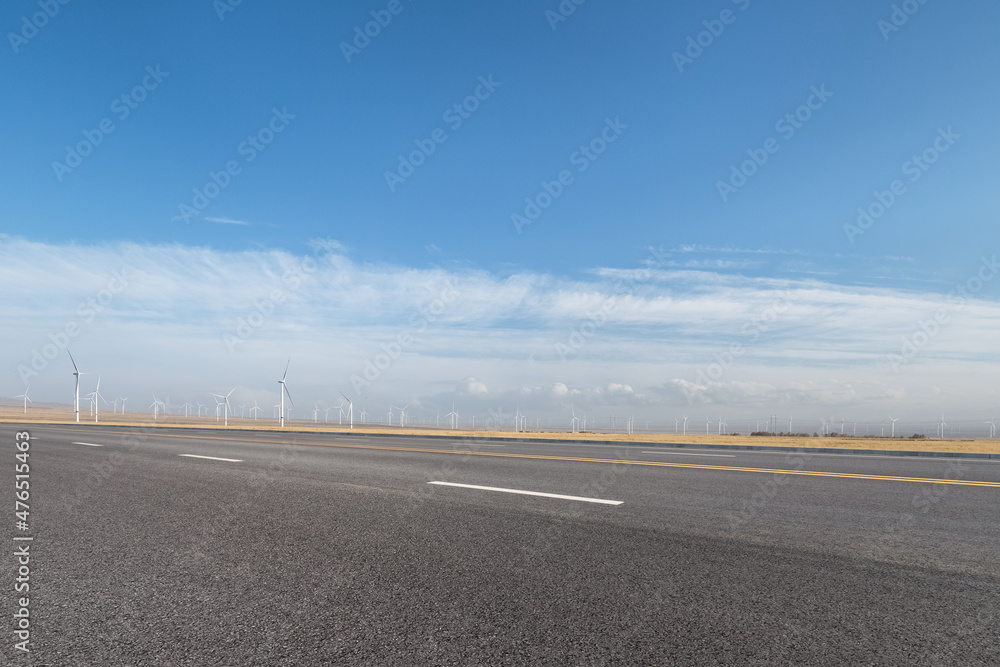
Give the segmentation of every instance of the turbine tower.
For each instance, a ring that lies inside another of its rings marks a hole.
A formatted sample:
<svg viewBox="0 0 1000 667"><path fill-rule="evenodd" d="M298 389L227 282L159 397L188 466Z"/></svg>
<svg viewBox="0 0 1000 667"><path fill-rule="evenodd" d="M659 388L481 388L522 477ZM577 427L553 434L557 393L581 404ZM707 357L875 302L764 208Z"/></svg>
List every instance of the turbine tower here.
<svg viewBox="0 0 1000 667"><path fill-rule="evenodd" d="M891 422L891 437L895 438L895 423L900 419L898 418L893 418L890 416L889 418Z"/></svg>
<svg viewBox="0 0 1000 667"><path fill-rule="evenodd" d="M287 394L289 402L293 407L294 404L287 389L286 382L287 373L290 362L290 357L287 363L286 361L286 368L284 373L282 379L278 381L279 385L280 410L279 415L279 427L284 427L285 418L284 399Z"/></svg>
<svg viewBox="0 0 1000 667"><path fill-rule="evenodd" d="M349 426L350 429L353 429L353 402L348 398L341 391L340 394L348 404Z"/></svg>
<svg viewBox="0 0 1000 667"><path fill-rule="evenodd" d="M455 410L455 406L453 402L452 411L444 416L450 417L451 421L451 429L454 430L457 428L457 421L459 417L458 413Z"/></svg>
<svg viewBox="0 0 1000 667"><path fill-rule="evenodd" d="M21 395L16 396L15 398L24 398L24 412L26 415L26 409L27 403L32 402L28 396L28 391L30 387L26 386L25 392Z"/></svg>
<svg viewBox="0 0 1000 667"><path fill-rule="evenodd" d="M79 394L80 376L85 373L79 371L74 359L68 349L67 350L74 368L75 384L74 405L75 419L76 423L80 421L79 416Z"/></svg>
<svg viewBox="0 0 1000 667"><path fill-rule="evenodd" d="M103 399L106 405L107 403L103 396L99 394L99 389L101 377L99 376L95 391L88 395L88 397L91 397L93 402L94 408L95 423L99 422L99 401Z"/></svg>
<svg viewBox="0 0 1000 667"><path fill-rule="evenodd" d="M228 413L230 409L229 396L235 391L236 387L234 387L230 392L225 395L220 395L212 393L211 395L217 399L218 406L224 406L224 426L228 426Z"/></svg>

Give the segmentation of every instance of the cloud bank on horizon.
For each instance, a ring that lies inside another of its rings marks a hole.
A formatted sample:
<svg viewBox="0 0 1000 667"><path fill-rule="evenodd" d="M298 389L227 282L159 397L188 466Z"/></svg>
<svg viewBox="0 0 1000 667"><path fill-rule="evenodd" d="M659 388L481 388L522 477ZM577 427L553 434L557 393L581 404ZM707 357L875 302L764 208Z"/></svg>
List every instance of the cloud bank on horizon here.
<svg viewBox="0 0 1000 667"><path fill-rule="evenodd" d="M0 394L13 397L30 384L32 400L69 403L72 381L66 347L109 395L137 396L136 408L154 392L178 402L237 387L234 402L272 405L286 358L292 358L288 384L300 406L330 405L342 391L373 414L409 402L412 411L445 412L455 403L460 413L519 408L555 420L575 409L605 416L612 413L672 423L678 417L726 414L727 421L771 414L882 420L886 412L931 422L943 411L956 417L991 417L998 403L995 333L1000 325L1000 305L992 297L999 269L994 254L980 258L962 281L933 289L861 286L807 277L753 277L737 272L753 251L715 250L718 261L689 261L687 251L652 248L638 268L596 267L577 278L520 270L504 274L460 266L418 268L354 260L337 241L315 240L310 254L296 255L280 250L219 251L203 247L122 243L53 245L14 238L0 238L0 280L10 288L2 296L4 374Z"/></svg>

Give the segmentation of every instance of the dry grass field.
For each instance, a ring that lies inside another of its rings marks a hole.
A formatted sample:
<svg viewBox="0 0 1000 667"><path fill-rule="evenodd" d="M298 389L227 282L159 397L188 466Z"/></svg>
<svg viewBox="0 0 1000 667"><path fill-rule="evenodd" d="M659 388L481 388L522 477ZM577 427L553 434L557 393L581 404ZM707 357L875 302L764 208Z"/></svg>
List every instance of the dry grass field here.
<svg viewBox="0 0 1000 667"><path fill-rule="evenodd" d="M979 440L846 437L807 437L719 435L659 433L647 434L575 433L542 431L515 433L511 431L461 430L448 430L429 427L411 427L401 428L379 424L362 425L355 422L354 432L412 435L466 436L508 438L526 437L557 440L578 440L702 444L760 445L787 447L811 447L885 450L1000 453L1000 440ZM173 414L161 415L154 421L151 413L129 412L124 415L101 412L100 424L172 428L196 427L201 428L226 428L212 416L199 418ZM26 415L21 408L2 406L0 410L0 423L25 424L73 424L73 411L64 407L29 407ZM286 430L335 434L349 432L347 428L336 424L297 419L286 421ZM228 429L257 430L277 430L276 420L272 418L255 420L230 416ZM94 423L88 411L81 410L81 423Z"/></svg>

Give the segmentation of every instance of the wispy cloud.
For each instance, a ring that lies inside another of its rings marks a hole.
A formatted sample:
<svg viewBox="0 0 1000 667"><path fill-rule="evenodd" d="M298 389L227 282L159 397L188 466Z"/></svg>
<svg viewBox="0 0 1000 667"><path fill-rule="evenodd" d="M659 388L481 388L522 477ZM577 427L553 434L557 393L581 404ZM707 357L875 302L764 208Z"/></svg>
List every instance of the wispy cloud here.
<svg viewBox="0 0 1000 667"><path fill-rule="evenodd" d="M221 217L206 217L205 220L221 224L239 225L248 226L252 224L250 222Z"/></svg>
<svg viewBox="0 0 1000 667"><path fill-rule="evenodd" d="M291 355L293 388L309 402L354 390L351 377L375 376L358 397L370 406L406 401L429 409L457 402L472 410L509 402L558 412L570 404L595 411L618 405L653 416L704 404L729 411L756 411L766 405L799 412L826 408L855 411L993 409L1000 399L993 379L1000 368L994 334L1000 327L1000 304L976 293L957 311L945 293L875 286L840 285L817 278L749 277L705 270L596 269L583 280L526 271L502 276L479 270L419 269L354 261L337 241L317 240L310 255L300 256L277 250L222 251L182 245L51 245L8 238L0 240L1 367L0 395L13 396L24 390L18 370L52 344L57 353L30 382L39 400L64 401L68 395L64 342L72 346L74 356L102 374L112 393L202 395L238 383L243 400L276 398L274 376ZM944 307L950 318L901 371L895 373L885 361ZM737 343L744 349L722 378L699 379L699 375ZM128 285L111 295L108 288L115 272L123 272ZM792 305L779 314L770 312L779 294ZM69 322L79 329L70 338L65 334Z"/></svg>

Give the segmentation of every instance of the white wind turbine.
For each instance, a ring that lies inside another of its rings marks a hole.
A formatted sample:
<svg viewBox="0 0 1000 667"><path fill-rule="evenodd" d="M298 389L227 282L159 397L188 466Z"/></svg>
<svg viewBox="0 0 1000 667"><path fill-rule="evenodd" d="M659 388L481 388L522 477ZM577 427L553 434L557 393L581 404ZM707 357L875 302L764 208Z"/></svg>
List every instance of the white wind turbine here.
<svg viewBox="0 0 1000 667"><path fill-rule="evenodd" d="M989 421L985 422L986 424L990 426L990 434L989 436L991 439L995 437L996 433L996 429L995 418L993 418Z"/></svg>
<svg viewBox="0 0 1000 667"><path fill-rule="evenodd" d="M286 394L290 403L293 407L294 404L287 389L286 382L287 373L290 363L290 359L289 357L282 379L278 381L279 385L279 402L280 406L279 419L279 426L284 428L285 416L284 401Z"/></svg>
<svg viewBox="0 0 1000 667"><path fill-rule="evenodd" d="M203 407L207 407L206 405L196 401L197 412L197 416L200 417L201 415L201 410ZM207 415L207 410L206 412L206 417Z"/></svg>
<svg viewBox="0 0 1000 667"><path fill-rule="evenodd" d="M898 418L893 418L890 416L889 418L891 422L891 437L895 438L895 423L900 419Z"/></svg>
<svg viewBox="0 0 1000 667"><path fill-rule="evenodd" d="M261 412L261 408L257 404L257 402L255 398L253 407L251 409L251 415L254 420L257 420L257 415Z"/></svg>
<svg viewBox="0 0 1000 667"><path fill-rule="evenodd" d="M121 414L124 415L125 413L125 402L127 401L127 397L119 397L122 403L122 410Z"/></svg>
<svg viewBox="0 0 1000 667"><path fill-rule="evenodd" d="M406 410L409 406L408 404L402 408L398 408L400 413L399 418L399 425L401 428L405 426L406 422Z"/></svg>
<svg viewBox="0 0 1000 667"><path fill-rule="evenodd" d="M107 406L107 400L99 393L99 389L101 377L99 376L95 391L87 396L93 401L94 411L95 423L99 421L99 401L103 400Z"/></svg>
<svg viewBox="0 0 1000 667"><path fill-rule="evenodd" d="M162 406L165 408L165 404L156 397L154 392L153 395L154 401L149 407L153 409L154 420L156 420L158 415L159 407Z"/></svg>
<svg viewBox="0 0 1000 667"><path fill-rule="evenodd" d="M314 423L318 423L318 413L320 410L318 407L318 402L314 403Z"/></svg>
<svg viewBox="0 0 1000 667"><path fill-rule="evenodd" d="M457 428L457 421L460 417L458 413L455 410L455 406L453 402L452 411L445 416L451 418L451 429L454 430Z"/></svg>
<svg viewBox="0 0 1000 667"><path fill-rule="evenodd" d="M225 395L220 395L212 393L211 395L216 398L219 405L224 407L224 426L228 426L228 414L230 410L229 396L235 391L236 387L234 387L230 392Z"/></svg>
<svg viewBox="0 0 1000 667"><path fill-rule="evenodd" d="M28 396L28 393L30 386L26 386L25 392L21 395L16 396L15 398L24 398L24 412L26 415L26 407L29 402L32 402Z"/></svg>
<svg viewBox="0 0 1000 667"><path fill-rule="evenodd" d="M580 422L579 418L576 417L575 412L575 406L571 406L571 412L572 416L571 421L571 432L576 433L578 430Z"/></svg>
<svg viewBox="0 0 1000 667"><path fill-rule="evenodd" d="M683 416L683 434L686 435L686 426L688 418L687 415Z"/></svg>
<svg viewBox="0 0 1000 667"><path fill-rule="evenodd" d="M341 391L340 394L348 404L349 426L350 429L353 429L353 402L349 399Z"/></svg>
<svg viewBox="0 0 1000 667"><path fill-rule="evenodd" d="M80 376L87 373L80 372L69 350L67 350L74 368L75 384L75 398L74 403L75 421L79 423L79 394Z"/></svg>
<svg viewBox="0 0 1000 667"><path fill-rule="evenodd" d="M363 406L361 413L362 424L366 424L367 422L367 413L365 408Z"/></svg>

